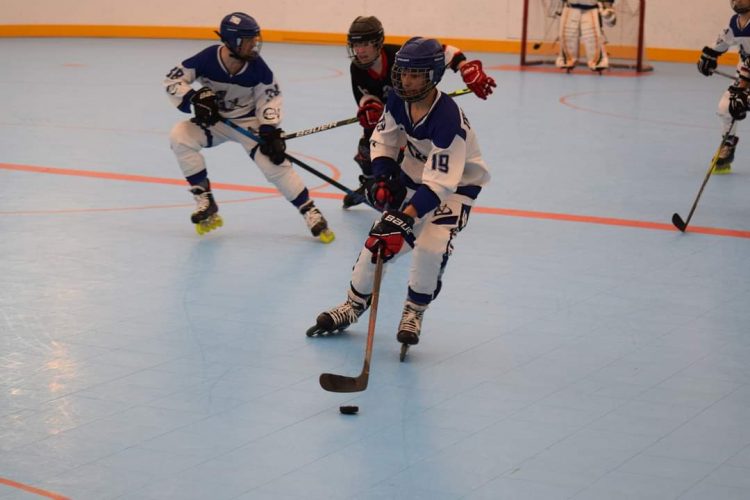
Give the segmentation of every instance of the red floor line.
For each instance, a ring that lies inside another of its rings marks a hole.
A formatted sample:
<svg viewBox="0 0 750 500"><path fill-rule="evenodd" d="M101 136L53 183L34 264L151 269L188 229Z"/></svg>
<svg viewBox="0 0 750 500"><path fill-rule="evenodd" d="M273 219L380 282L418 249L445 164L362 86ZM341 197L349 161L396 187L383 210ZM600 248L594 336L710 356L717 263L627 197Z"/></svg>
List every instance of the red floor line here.
<svg viewBox="0 0 750 500"><path fill-rule="evenodd" d="M584 223L637 228L676 232L678 230L670 223L660 223L645 221L603 217L533 211L485 207L473 207L472 212L526 218L549 220L555 220ZM689 226L687 233L693 233L750 239L750 231L696 226Z"/></svg>
<svg viewBox="0 0 750 500"><path fill-rule="evenodd" d="M71 499L62 495L52 492L37 488L4 478L0 476L0 484L1 484L44 497L54 500L71 500Z"/></svg>
<svg viewBox="0 0 750 500"><path fill-rule="evenodd" d="M676 232L677 230L672 224L604 217L591 216L534 211L476 206L471 211L478 213L516 217L606 225ZM186 182L181 179L163 178L138 175L84 170L0 163L0 169L29 172L96 178L137 182L177 185L185 186ZM690 226L687 232L710 235L750 239L750 231L696 226ZM278 194L276 188L223 183L212 183L213 189L271 194ZM316 192L315 196L321 198L339 199L343 198L343 194L334 192ZM335 174L334 178L338 178L341 174L333 165L324 162Z"/></svg>

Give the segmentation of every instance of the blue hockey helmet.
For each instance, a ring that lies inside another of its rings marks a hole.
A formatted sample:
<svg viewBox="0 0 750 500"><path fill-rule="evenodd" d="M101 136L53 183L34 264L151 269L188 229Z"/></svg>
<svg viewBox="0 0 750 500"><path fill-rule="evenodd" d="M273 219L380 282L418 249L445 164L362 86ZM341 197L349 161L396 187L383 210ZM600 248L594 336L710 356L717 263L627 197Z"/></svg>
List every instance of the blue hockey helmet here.
<svg viewBox="0 0 750 500"><path fill-rule="evenodd" d="M440 81L445 71L445 55L443 47L437 40L418 37L412 37L397 51L392 71L392 82L395 93L406 102L418 101L425 97ZM422 87L405 89L402 77L403 74L424 75L424 83Z"/></svg>
<svg viewBox="0 0 750 500"><path fill-rule="evenodd" d="M245 13L239 12L235 12L225 16L222 20L220 25L220 29L217 33L235 58L248 59L258 55L262 44L260 27L254 18ZM244 38L257 38L255 47L251 56L247 58L240 57L240 48Z"/></svg>

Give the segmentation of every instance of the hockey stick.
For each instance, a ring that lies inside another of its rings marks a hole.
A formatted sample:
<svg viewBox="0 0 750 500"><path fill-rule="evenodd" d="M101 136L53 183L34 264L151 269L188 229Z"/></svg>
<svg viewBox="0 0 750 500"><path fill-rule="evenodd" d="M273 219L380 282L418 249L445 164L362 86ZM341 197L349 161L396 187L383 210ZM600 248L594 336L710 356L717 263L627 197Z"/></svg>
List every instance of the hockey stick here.
<svg viewBox="0 0 750 500"><path fill-rule="evenodd" d="M718 75L729 79L735 80L739 77L737 75L733 75L719 70L714 70L713 73Z"/></svg>
<svg viewBox="0 0 750 500"><path fill-rule="evenodd" d="M366 198L365 196L352 190L321 172L298 159L288 154L284 154L286 158L293 163L322 179L349 195L352 196L357 203L364 203L373 208L374 208Z"/></svg>
<svg viewBox="0 0 750 500"><path fill-rule="evenodd" d="M346 125L351 124L358 122L358 117L353 117L351 118L342 120L325 124L310 128L287 134L282 137L286 140L305 136Z"/></svg>
<svg viewBox="0 0 750 500"><path fill-rule="evenodd" d="M370 312L365 354L362 372L356 377L351 377L328 373L324 373L320 375L319 382L322 388L327 391L340 393L357 392L364 391L368 386L370 367L375 329L378 303L381 282L383 270L383 247L379 247L376 259L376 265Z"/></svg>
<svg viewBox="0 0 750 500"><path fill-rule="evenodd" d="M328 130L355 123L356 123L360 120L356 117L345 119L333 122L286 134L282 137L286 140L292 139L309 135ZM465 88L448 93L448 96L455 97L467 94L472 92L469 88Z"/></svg>
<svg viewBox="0 0 750 500"><path fill-rule="evenodd" d="M697 206L699 200L706 185L713 172L718 160L719 154L734 125L735 121L733 118L730 127L722 138L722 141L714 156L693 204L686 220L683 220L678 213L674 213L672 217L672 222L678 230L684 233L685 232Z"/></svg>
<svg viewBox="0 0 750 500"><path fill-rule="evenodd" d="M371 206L364 196L352 190L321 172L298 159L290 155L285 153L285 157L291 162L301 167L309 172L341 190L347 194L355 198L356 201L365 203ZM223 119L222 122L243 135L254 140L260 144L264 141L258 136L248 129L241 127L228 119Z"/></svg>

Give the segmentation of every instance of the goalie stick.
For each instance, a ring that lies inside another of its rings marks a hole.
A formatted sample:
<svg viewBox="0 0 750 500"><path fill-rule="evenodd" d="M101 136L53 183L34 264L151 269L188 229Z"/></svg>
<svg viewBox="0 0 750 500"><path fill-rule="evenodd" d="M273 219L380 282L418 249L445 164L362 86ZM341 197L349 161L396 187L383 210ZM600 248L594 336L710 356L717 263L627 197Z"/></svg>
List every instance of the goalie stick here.
<svg viewBox="0 0 750 500"><path fill-rule="evenodd" d="M376 321L379 296L383 270L383 249L381 244L378 250L376 261L376 265L371 303L364 361L362 371L358 376L354 377L329 373L324 373L320 375L319 382L322 388L327 391L340 393L357 392L364 391L368 385Z"/></svg>
<svg viewBox="0 0 750 500"><path fill-rule="evenodd" d="M672 222L678 230L684 233L696 209L698 202L707 183L712 174L718 160L720 152L736 121L733 119L727 132L722 136L722 141L713 158L693 204L686 220L683 220L678 213L674 213L672 217Z"/></svg>

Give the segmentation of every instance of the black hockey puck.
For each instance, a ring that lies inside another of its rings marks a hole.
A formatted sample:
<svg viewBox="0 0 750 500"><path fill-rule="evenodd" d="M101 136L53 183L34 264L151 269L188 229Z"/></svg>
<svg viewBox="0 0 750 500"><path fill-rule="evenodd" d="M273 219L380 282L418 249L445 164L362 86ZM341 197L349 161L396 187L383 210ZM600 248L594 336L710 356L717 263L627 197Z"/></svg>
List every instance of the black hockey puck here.
<svg viewBox="0 0 750 500"><path fill-rule="evenodd" d="M341 406L339 407L340 413L350 415L357 414L359 410L359 406Z"/></svg>

